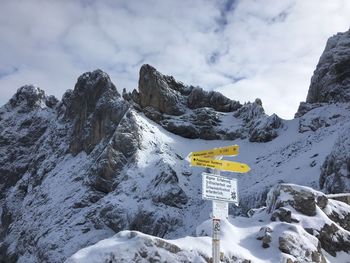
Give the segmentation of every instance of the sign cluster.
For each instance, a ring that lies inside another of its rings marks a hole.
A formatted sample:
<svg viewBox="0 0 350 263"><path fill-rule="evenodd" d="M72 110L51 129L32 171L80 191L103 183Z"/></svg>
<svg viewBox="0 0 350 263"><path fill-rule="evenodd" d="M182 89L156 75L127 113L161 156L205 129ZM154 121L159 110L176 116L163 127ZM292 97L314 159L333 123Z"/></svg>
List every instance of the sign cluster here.
<svg viewBox="0 0 350 263"><path fill-rule="evenodd" d="M195 166L210 168L217 172L213 174L207 173L202 173L202 198L208 200L212 200L213 204L213 213L212 211L213 223L212 250L212 262L216 263L220 261L220 219L224 219L228 217L228 203L233 203L238 204L238 196L237 179L220 176L220 171L226 171L240 173L245 173L251 170L247 164L224 160L220 160L222 156L234 156L238 155L239 147L238 145L224 147L207 150L194 152L190 153L190 165Z"/></svg>
<svg viewBox="0 0 350 263"><path fill-rule="evenodd" d="M218 174L203 173L202 182L202 198L204 199L213 201L213 217L222 219L228 217L228 203L234 203L238 205L238 194L237 179L225 177ZM226 171L240 173L246 173L251 170L247 164L219 159L223 156L236 156L239 152L239 145L233 145L229 146L194 152L190 153L189 158L191 166L196 166L210 168L216 171Z"/></svg>

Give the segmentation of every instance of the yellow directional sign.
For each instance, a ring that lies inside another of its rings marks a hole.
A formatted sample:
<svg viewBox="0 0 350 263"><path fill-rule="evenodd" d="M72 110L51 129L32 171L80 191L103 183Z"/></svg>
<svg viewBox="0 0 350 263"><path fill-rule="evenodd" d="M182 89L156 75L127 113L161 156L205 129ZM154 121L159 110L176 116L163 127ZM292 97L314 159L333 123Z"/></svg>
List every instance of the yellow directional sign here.
<svg viewBox="0 0 350 263"><path fill-rule="evenodd" d="M194 166L198 166L225 171L241 173L246 173L250 171L250 167L246 164L242 163L223 160L219 160L208 158L199 157L195 157L191 156L191 165Z"/></svg>
<svg viewBox="0 0 350 263"><path fill-rule="evenodd" d="M213 149L200 151L194 152L191 153L191 157L205 157L224 156L234 156L238 155L239 150L239 146L237 145L230 145L232 146L228 146L220 148L215 148Z"/></svg>

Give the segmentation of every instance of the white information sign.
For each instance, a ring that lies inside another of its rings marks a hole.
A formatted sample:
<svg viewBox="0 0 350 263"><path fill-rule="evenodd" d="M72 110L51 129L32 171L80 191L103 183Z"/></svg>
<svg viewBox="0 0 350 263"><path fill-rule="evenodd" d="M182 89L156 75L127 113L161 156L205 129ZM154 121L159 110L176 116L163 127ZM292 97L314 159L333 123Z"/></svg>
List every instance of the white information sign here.
<svg viewBox="0 0 350 263"><path fill-rule="evenodd" d="M213 174L203 173L202 186L202 198L209 200L215 200L234 203L238 204L237 180L238 179L230 178Z"/></svg>
<svg viewBox="0 0 350 263"><path fill-rule="evenodd" d="M212 202L213 208L213 218L222 219L227 219L228 217L228 202L217 201L213 200Z"/></svg>

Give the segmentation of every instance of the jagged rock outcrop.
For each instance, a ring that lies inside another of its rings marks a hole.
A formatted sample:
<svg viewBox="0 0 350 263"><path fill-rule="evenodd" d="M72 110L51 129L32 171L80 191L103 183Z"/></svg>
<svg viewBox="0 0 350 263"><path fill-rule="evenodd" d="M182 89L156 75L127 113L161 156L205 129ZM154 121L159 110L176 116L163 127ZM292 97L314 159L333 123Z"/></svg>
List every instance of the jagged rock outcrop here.
<svg viewBox="0 0 350 263"><path fill-rule="evenodd" d="M169 166L167 170L163 171L152 180L151 184L154 188L154 192L152 193L153 199L152 197L153 202L158 203L162 203L169 206L176 207L180 208L188 202L188 198L184 191L178 184L179 180L177 175L175 171Z"/></svg>
<svg viewBox="0 0 350 263"><path fill-rule="evenodd" d="M232 112L240 108L242 106L241 105L238 101L234 101L229 99L220 93L219 92L211 91L209 92L197 87L191 89L191 91L187 99L187 106L191 109L196 109L205 107L209 107L214 109L215 111L224 112Z"/></svg>
<svg viewBox="0 0 350 263"><path fill-rule="evenodd" d="M301 103L295 117L303 116L304 114L314 108L319 107L325 104L334 103L343 103L350 102L350 52L350 30L346 32L337 34L328 39L324 52L322 54L312 77L306 101Z"/></svg>
<svg viewBox="0 0 350 263"><path fill-rule="evenodd" d="M251 141L258 142L265 142L273 140L278 134L277 130L283 126L283 122L277 115L269 116L265 115L261 100L257 99L254 103L248 103L242 106L238 101L231 100L220 93L213 91L205 91L198 87L188 86L176 81L173 77L163 75L151 66L146 64L141 67L138 91L135 90L131 93L123 92L123 97L136 107L135 108L143 111L146 116L171 132L186 138L196 139L197 138L209 140L221 139L230 140L249 137ZM234 118L242 122L242 126L228 128L229 124L225 123L224 117L233 112Z"/></svg>
<svg viewBox="0 0 350 263"><path fill-rule="evenodd" d="M254 142L267 142L272 140L278 136L278 130L283 127L283 120L275 114L268 116L266 115L264 110L262 106L262 103L260 99L256 99L254 103L247 103L235 112L234 116L242 120L245 125L244 125L248 131L249 141Z"/></svg>
<svg viewBox="0 0 350 263"><path fill-rule="evenodd" d="M8 106L12 106L10 107L15 108L17 107L19 111L23 113L41 107L47 107L52 108L57 105L58 101L54 96L47 96L44 91L40 89L40 88L33 85L25 85L18 89L18 90L14 96L10 99Z"/></svg>
<svg viewBox="0 0 350 263"><path fill-rule="evenodd" d="M38 143L40 143L40 139L45 133L49 125L51 120L54 116L54 111L53 107L57 104L57 100L52 96L47 96L44 91L37 87L30 85L21 87L5 106L0 109L0 175L0 196L4 197L8 188L16 184L18 181L28 169L34 171L41 165L40 160L44 157L37 158L31 153L36 152ZM13 114L18 117L13 118Z"/></svg>
<svg viewBox="0 0 350 263"><path fill-rule="evenodd" d="M267 142L272 140L278 136L278 130L283 127L283 120L275 114L272 115L267 117L256 122L250 132L250 135L249 140L252 142Z"/></svg>
<svg viewBox="0 0 350 263"><path fill-rule="evenodd" d="M350 30L343 33L339 33L328 39L325 49L319 61L313 76L311 80L311 84L309 90L306 101L308 103L327 103L346 102L350 102L350 52L349 54L350 46Z"/></svg>
<svg viewBox="0 0 350 263"><path fill-rule="evenodd" d="M185 111L183 97L181 96L181 92L184 92L185 87L180 83L176 82L173 78L165 76L160 73L154 68L147 64L142 66L140 70L139 85L138 89L139 93L138 98L139 96L140 106L143 108L148 107L152 107L161 113L172 115L182 115Z"/></svg>
<svg viewBox="0 0 350 263"><path fill-rule="evenodd" d="M346 130L339 134L336 142L333 147L332 151L327 157L323 164L321 169L320 182L320 187L327 193L341 193L350 192L350 136L349 132L350 128L349 126Z"/></svg>
<svg viewBox="0 0 350 263"><path fill-rule="evenodd" d="M120 99L120 95L108 75L100 70L95 71L85 73L79 77L77 82L73 91L69 91L64 96L64 108L65 106L64 118L74 122L73 132L71 136L70 151L75 155L83 150L89 154L102 139L108 140L127 110L129 105Z"/></svg>
<svg viewBox="0 0 350 263"><path fill-rule="evenodd" d="M132 159L137 151L140 148L141 138L138 125L134 114L132 111L128 111L120 122L109 142L102 153L98 152L92 154L96 155L97 164L91 167L89 183L96 190L106 193L112 192L121 180L119 176L126 164L130 161L136 161Z"/></svg>

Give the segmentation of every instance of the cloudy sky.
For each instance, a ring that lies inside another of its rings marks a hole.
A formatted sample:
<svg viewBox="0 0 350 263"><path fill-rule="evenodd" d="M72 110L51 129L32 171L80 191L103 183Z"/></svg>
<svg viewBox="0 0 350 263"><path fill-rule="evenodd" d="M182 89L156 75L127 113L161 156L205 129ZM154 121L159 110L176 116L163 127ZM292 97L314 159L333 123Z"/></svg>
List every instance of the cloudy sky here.
<svg viewBox="0 0 350 263"><path fill-rule="evenodd" d="M60 99L65 90L73 88L78 76L85 72L100 68L108 73L120 92L124 88L130 91L137 87L139 67L145 63L151 64L164 74L171 75L184 83L202 87L207 90L217 90L229 97L242 102L251 101L258 97L262 99L264 108L268 114L276 113L284 118L292 118L297 109L299 102L305 100L312 73L324 48L328 37L339 32L348 30L350 25L350 0L192 0L188 1L170 0L108 0L104 1L84 0L77 1L51 0L1 0L0 16L0 105L5 104L21 85L32 83L38 85L48 93L56 96Z"/></svg>

